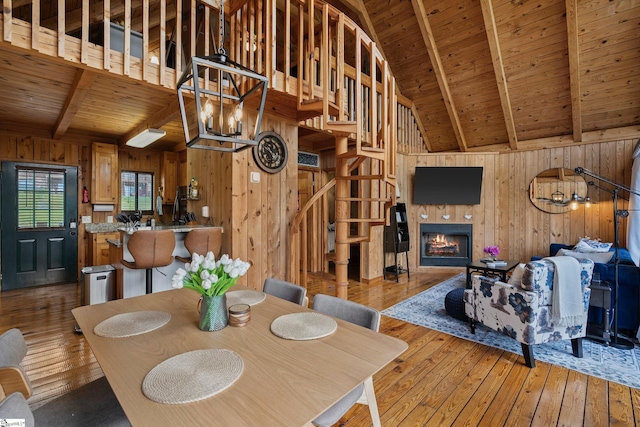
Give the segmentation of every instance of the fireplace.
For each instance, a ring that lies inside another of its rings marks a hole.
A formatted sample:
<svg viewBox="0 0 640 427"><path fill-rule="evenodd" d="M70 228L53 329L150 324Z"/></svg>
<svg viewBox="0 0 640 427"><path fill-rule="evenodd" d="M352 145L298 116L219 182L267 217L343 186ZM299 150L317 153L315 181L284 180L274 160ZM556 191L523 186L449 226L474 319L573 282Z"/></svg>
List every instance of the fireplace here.
<svg viewBox="0 0 640 427"><path fill-rule="evenodd" d="M420 266L464 266L472 260L472 224L420 224Z"/></svg>

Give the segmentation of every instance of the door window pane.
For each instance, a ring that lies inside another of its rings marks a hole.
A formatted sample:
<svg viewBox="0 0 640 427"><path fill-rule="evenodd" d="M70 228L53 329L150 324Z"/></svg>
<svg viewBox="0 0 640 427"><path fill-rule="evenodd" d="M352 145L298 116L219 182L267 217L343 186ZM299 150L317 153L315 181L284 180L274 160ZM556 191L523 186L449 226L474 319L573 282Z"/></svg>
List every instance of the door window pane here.
<svg viewBox="0 0 640 427"><path fill-rule="evenodd" d="M57 228L64 227L64 202L65 176L64 172L29 169L19 169L17 171L17 185L18 229L49 228Z"/></svg>
<svg viewBox="0 0 640 427"><path fill-rule="evenodd" d="M121 205L122 211L142 211L145 213L152 213L153 209L153 173L147 173L128 171L121 172Z"/></svg>

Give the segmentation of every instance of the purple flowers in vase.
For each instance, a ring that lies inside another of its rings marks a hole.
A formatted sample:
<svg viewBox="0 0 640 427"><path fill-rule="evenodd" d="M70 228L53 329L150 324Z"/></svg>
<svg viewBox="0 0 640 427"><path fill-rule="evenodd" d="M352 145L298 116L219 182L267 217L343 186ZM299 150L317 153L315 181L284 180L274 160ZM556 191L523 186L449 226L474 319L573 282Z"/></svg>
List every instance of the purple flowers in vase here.
<svg viewBox="0 0 640 427"><path fill-rule="evenodd" d="M488 246L484 248L484 252L487 256L493 260L496 260L500 252L500 250L498 246Z"/></svg>

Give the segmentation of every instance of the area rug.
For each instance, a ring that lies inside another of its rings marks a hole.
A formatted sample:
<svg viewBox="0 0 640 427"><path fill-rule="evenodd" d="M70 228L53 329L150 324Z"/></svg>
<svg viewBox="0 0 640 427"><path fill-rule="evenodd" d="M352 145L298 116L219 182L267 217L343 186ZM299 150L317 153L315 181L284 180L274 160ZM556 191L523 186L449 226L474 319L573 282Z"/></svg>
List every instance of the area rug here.
<svg viewBox="0 0 640 427"><path fill-rule="evenodd" d="M382 311L384 315L476 342L522 355L520 343L480 324L476 328L476 333L472 335L468 323L456 319L447 314L444 307L445 296L452 289L465 287L466 276L462 273L454 277ZM583 339L583 358L577 358L572 355L571 340L534 345L534 353L536 360L542 361L571 369L593 376L635 388L640 388L640 349L637 345L631 350L620 350L589 339Z"/></svg>

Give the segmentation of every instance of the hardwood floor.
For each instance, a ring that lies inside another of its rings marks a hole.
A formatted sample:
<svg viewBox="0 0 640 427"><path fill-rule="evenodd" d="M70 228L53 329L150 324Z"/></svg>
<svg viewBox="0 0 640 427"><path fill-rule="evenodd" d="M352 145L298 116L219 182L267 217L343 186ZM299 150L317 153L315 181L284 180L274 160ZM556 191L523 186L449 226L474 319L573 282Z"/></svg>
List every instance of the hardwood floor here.
<svg viewBox="0 0 640 427"><path fill-rule="evenodd" d="M373 377L383 426L552 426L583 426L640 425L640 390L626 387L538 361L535 369L526 368L522 356L478 344L383 316L380 332L404 339L409 345L408 351ZM33 409L53 398L101 376L102 372L84 338L74 333L74 320L70 310L80 303L80 291L75 284L7 291L0 294L0 333L12 327L19 327L25 336L29 350L23 364L32 383L34 393L29 402ZM426 273L413 273L410 280L401 275L400 282L383 281L367 284L351 281L349 291L350 299L381 310L422 291L454 275L461 270L449 269L434 269ZM337 425L350 427L371 425L367 406L357 405ZM308 286L310 297L318 293L334 294L334 287L315 280Z"/></svg>

